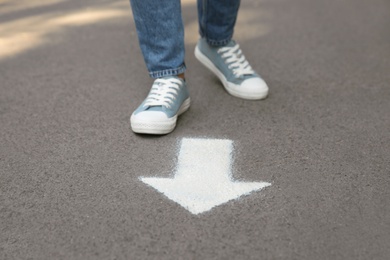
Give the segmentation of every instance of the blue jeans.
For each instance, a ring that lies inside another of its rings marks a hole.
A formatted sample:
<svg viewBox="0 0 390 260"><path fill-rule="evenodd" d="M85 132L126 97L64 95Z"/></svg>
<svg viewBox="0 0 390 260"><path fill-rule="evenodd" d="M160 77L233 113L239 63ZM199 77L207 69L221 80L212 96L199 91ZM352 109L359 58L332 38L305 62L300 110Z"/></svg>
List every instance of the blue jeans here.
<svg viewBox="0 0 390 260"><path fill-rule="evenodd" d="M185 53L184 34L184 27L181 14L181 5L180 0L130 0L140 45L147 68L151 77L156 78L181 74L186 70L184 60ZM222 46L228 43L232 37L240 2L240 0L198 0L197 4L198 8L199 32L201 37L206 39L209 44L215 46Z"/></svg>

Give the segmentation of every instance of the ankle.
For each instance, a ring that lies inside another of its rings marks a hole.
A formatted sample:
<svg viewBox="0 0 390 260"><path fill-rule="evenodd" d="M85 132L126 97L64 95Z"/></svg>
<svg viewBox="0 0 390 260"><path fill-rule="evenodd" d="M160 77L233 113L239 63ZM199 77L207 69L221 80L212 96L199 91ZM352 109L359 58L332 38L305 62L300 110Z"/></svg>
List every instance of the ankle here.
<svg viewBox="0 0 390 260"><path fill-rule="evenodd" d="M183 73L179 74L176 76L182 79L185 80L185 74Z"/></svg>

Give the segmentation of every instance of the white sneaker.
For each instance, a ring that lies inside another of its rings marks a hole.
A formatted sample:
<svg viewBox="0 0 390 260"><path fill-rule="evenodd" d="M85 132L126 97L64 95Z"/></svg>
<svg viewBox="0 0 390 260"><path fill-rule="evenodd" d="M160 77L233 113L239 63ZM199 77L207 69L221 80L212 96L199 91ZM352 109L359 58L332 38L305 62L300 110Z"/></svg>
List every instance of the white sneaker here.
<svg viewBox="0 0 390 260"><path fill-rule="evenodd" d="M198 60L215 74L221 81L227 92L234 96L245 99L257 100L266 98L270 89L265 82L252 68L246 59L238 45L235 41L231 40L227 45L220 47L214 47L209 45L204 38L199 40L195 50L195 55Z"/></svg>
<svg viewBox="0 0 390 260"><path fill-rule="evenodd" d="M185 81L175 76L167 77L156 79L147 97L137 109L133 113L130 118L131 128L135 133L152 134L166 134L172 132L176 125L177 117L189 109L190 105L190 99Z"/></svg>

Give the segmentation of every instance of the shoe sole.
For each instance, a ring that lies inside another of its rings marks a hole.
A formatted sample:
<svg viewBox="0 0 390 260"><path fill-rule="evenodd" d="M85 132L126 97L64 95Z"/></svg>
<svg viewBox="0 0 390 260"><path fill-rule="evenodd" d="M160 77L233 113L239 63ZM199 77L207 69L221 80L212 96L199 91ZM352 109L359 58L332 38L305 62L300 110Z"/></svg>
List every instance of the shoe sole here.
<svg viewBox="0 0 390 260"><path fill-rule="evenodd" d="M222 83L227 92L233 96L245 99L254 100L260 100L266 98L268 94L268 88L266 91L249 94L240 92L234 89L235 85L227 81L227 80L223 73L214 65L212 61L199 50L198 46L196 46L195 51L195 56L201 63L218 77Z"/></svg>
<svg viewBox="0 0 390 260"><path fill-rule="evenodd" d="M190 106L190 98L187 98L183 103L179 109L178 114L172 117L173 118L168 118L168 120L156 122L157 121L151 121L136 119L133 114L130 118L130 122L131 126L133 132L143 134L154 134L158 135L167 134L171 132L175 129L177 120L178 115L179 116L188 110Z"/></svg>

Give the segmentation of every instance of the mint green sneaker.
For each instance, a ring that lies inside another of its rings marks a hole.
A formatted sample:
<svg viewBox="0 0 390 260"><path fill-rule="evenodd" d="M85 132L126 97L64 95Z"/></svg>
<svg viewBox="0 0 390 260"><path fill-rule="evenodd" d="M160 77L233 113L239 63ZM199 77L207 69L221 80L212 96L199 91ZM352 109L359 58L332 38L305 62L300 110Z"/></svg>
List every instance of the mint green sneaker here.
<svg viewBox="0 0 390 260"><path fill-rule="evenodd" d="M203 37L199 40L195 49L195 55L197 59L220 79L227 92L234 96L245 99L256 100L263 99L267 97L269 89L265 82L252 68L246 59L237 43L233 39L226 46L218 47L210 46Z"/></svg>
<svg viewBox="0 0 390 260"><path fill-rule="evenodd" d="M175 76L167 77L156 79L147 97L137 109L133 113L130 118L130 122L133 132L145 134L166 134L172 132L176 125L177 117L189 109L190 105L190 98L185 81Z"/></svg>

